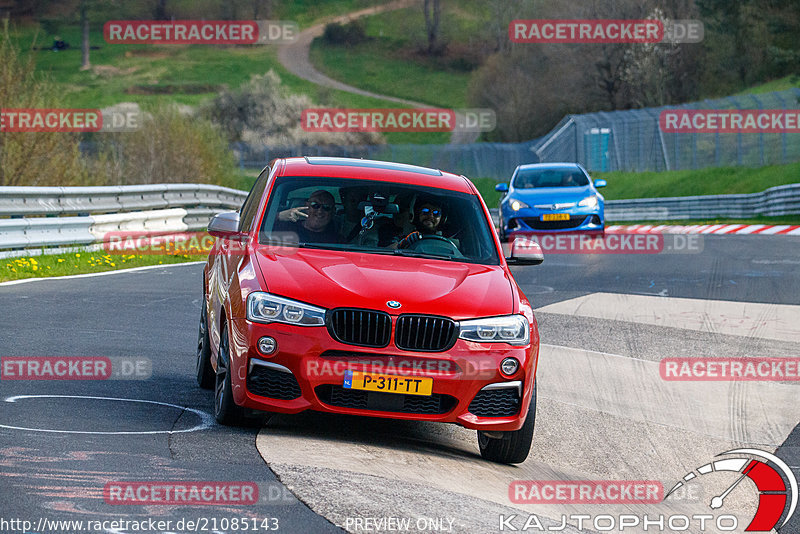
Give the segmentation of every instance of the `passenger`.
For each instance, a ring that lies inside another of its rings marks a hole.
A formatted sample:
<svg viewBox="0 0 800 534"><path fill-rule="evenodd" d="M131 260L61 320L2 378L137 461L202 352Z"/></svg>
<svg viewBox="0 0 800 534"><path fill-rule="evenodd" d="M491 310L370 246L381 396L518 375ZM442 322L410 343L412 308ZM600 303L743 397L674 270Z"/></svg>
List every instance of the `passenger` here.
<svg viewBox="0 0 800 534"><path fill-rule="evenodd" d="M355 186L353 187L342 187L339 191L343 206L343 212L339 217L337 215L339 232L343 242L349 243L353 241L358 237L361 230L361 221L364 216L364 210L359 208L360 203L366 201L368 196L367 190L362 187Z"/></svg>
<svg viewBox="0 0 800 534"><path fill-rule="evenodd" d="M278 217L273 229L274 232L293 232L297 234L300 243L341 243L342 240L333 223L333 211L335 207L335 199L330 192L323 190L317 190L310 195L303 206L287 209L278 213Z"/></svg>
<svg viewBox="0 0 800 534"><path fill-rule="evenodd" d="M379 229L379 236L378 247L387 247L397 242L402 238L415 230L415 226L412 223L414 216L412 206L413 196L408 194L400 194L395 197L394 203L398 205L398 213L394 214L390 221L384 220Z"/></svg>

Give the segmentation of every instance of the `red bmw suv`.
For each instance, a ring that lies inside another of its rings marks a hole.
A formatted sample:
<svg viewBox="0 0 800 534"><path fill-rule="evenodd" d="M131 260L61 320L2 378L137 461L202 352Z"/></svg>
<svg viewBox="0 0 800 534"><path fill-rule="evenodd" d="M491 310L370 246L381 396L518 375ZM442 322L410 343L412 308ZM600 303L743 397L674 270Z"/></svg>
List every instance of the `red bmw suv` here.
<svg viewBox="0 0 800 534"><path fill-rule="evenodd" d="M482 457L502 463L520 463L528 457L534 429L539 338L532 307L509 271L508 264L539 264L543 258L537 243L513 242L509 257L505 258L488 210L473 184L466 177L410 165L346 158L300 157L276 160L260 174L239 212L220 213L211 220L207 231L219 239L204 268L203 295L197 352L197 379L200 386L215 390L214 415L221 424L238 424L260 412L295 413L307 410L388 418L455 423L477 431Z"/></svg>

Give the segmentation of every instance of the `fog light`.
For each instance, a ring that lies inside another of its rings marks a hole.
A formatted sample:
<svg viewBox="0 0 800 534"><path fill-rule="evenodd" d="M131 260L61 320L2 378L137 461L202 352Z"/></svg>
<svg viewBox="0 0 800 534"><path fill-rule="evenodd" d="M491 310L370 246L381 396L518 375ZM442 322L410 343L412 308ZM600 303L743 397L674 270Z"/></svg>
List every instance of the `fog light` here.
<svg viewBox="0 0 800 534"><path fill-rule="evenodd" d="M519 368L519 362L514 358L507 358L502 361L500 365L500 369L503 374L507 376L511 376L516 373Z"/></svg>
<svg viewBox="0 0 800 534"><path fill-rule="evenodd" d="M258 348L259 352L265 355L269 355L275 352L277 348L277 343L275 339L268 336L263 336L258 341Z"/></svg>

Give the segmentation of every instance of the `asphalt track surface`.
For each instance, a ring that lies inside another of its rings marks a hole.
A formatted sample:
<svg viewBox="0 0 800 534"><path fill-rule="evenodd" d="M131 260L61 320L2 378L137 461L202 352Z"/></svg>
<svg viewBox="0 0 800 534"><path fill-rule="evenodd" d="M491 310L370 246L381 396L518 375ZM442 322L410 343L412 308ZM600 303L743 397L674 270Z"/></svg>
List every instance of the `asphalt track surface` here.
<svg viewBox="0 0 800 534"><path fill-rule="evenodd" d="M521 466L498 466L479 459L474 433L454 426L311 414L275 417L262 429L230 429L209 422L213 396L194 385L194 353L200 294L200 265L172 266L103 276L0 285L0 356L96 356L146 358L152 362L152 376L140 381L0 381L0 519L67 520L157 519L174 521L172 527L157 532L187 532L174 527L179 519L278 518L279 532L326 532L333 531L372 532L358 518L412 519L412 531L497 532L500 514L517 516L512 522L518 529L532 512L546 525L559 524L561 514L637 513L647 505L520 505L508 500L510 481L576 479L659 480L668 488L689 471L736 447L751 447L778 454L800 479L800 383L665 383L657 379L657 361L666 356L797 356L800 323L784 324L800 310L800 238L785 236L706 236L703 253L644 255L548 255L542 266L514 268L515 275L536 308L542 342L536 433L531 457ZM137 481L248 481L258 483L261 498L255 506L108 505L102 494L106 482ZM733 480L721 475L700 485L698 499L652 505L651 511L708 510L706 501ZM742 484L724 504L744 524L755 511L755 487ZM780 533L800 533L800 511ZM28 529L32 533L80 532L76 529ZM172 406L112 399L158 401ZM60 432L40 432L7 427L47 429ZM64 432L129 432L125 434L68 433ZM131 530L98 530L120 534Z"/></svg>

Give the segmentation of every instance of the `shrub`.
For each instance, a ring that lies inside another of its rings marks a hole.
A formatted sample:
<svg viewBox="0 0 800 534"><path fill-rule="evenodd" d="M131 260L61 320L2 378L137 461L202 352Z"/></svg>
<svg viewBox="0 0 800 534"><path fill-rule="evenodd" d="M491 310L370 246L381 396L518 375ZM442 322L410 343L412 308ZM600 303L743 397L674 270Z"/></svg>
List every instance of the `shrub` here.
<svg viewBox="0 0 800 534"><path fill-rule="evenodd" d="M0 186L68 185L84 183L87 177L86 171L81 163L79 147L79 134L55 133L8 132L0 131ZM22 59L18 50L10 41L9 28L6 20L0 33L0 103L3 108L58 108L60 104L57 94L49 82L35 75L35 68L32 58Z"/></svg>
<svg viewBox="0 0 800 534"><path fill-rule="evenodd" d="M332 23L326 25L323 35L323 40L328 43L334 45L346 45L350 46L359 44L368 40L363 22L359 19L346 24Z"/></svg>
<svg viewBox="0 0 800 534"><path fill-rule="evenodd" d="M271 69L267 74L253 76L251 80L236 90L225 90L202 108L202 114L218 126L231 142L241 141L253 145L269 145L283 147L293 146L382 144L385 140L380 134L372 132L345 132L325 133L305 132L301 126L301 116L304 109L316 107L314 103L308 96L291 94L282 86L280 77Z"/></svg>
<svg viewBox="0 0 800 534"><path fill-rule="evenodd" d="M168 183L178 182L224 184L230 183L235 168L232 155L222 134L207 120L184 113L174 104L160 104L145 111L140 128L131 132L98 135L99 153L93 164L95 174L109 185Z"/></svg>

